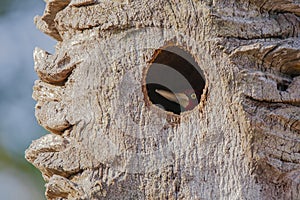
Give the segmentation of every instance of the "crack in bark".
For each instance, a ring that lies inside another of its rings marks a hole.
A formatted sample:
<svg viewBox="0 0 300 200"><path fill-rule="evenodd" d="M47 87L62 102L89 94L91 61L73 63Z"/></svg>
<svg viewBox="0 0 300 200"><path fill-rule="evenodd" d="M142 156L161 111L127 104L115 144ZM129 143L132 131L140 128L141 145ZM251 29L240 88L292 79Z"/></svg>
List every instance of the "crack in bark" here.
<svg viewBox="0 0 300 200"><path fill-rule="evenodd" d="M271 104L277 104L290 105L298 107L300 107L300 102L294 102L296 103L284 101L272 101L264 99L258 99L250 95L243 94L245 95L243 96L247 99L249 99L256 102Z"/></svg>

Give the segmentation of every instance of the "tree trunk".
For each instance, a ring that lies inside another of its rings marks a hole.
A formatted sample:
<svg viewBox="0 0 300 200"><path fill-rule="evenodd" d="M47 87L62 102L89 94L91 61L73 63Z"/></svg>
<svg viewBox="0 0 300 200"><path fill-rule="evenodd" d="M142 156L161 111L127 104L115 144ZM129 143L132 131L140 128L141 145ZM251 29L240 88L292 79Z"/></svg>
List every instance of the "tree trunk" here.
<svg viewBox="0 0 300 200"><path fill-rule="evenodd" d="M36 25L40 30L58 40L54 55L37 48L34 53L35 69L40 79L34 85L33 98L37 101L36 116L40 124L52 133L33 142L26 152L26 159L41 171L46 182L46 198L51 199L245 199L300 199L300 79L299 26L300 4L295 0L260 1L256 0L243 1L235 0L224 1L178 0L114 0L48 0L44 15L35 19ZM177 102L171 102L156 92L163 87L174 93L183 88L183 78L192 89L201 91L197 105L189 109Z"/></svg>

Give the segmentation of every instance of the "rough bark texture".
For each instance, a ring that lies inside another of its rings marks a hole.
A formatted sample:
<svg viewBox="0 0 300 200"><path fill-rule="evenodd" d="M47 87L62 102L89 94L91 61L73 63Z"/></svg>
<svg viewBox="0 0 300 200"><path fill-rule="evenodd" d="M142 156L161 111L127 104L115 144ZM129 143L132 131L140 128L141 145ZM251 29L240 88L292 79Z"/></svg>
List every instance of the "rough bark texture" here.
<svg viewBox="0 0 300 200"><path fill-rule="evenodd" d="M36 116L40 124L52 133L33 142L26 152L26 158L41 171L46 182L46 195L48 199L249 199L300 199L300 42L299 38L300 24L300 3L296 0L250 0L246 1L234 0L223 1L180 0L48 0L44 15L34 20L40 30L58 40L54 55L37 48L34 53L35 69L41 79L35 82L33 97L37 102ZM184 49L193 56L205 74L206 86L199 106L178 116L164 111L151 104L144 90L145 73L156 50L171 43Z"/></svg>

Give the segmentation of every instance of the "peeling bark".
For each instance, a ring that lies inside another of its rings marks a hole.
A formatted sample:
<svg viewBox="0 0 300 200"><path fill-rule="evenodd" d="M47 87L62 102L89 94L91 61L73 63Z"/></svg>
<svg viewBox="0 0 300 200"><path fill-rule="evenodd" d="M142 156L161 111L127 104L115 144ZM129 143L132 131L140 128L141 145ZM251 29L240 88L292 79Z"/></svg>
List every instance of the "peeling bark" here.
<svg viewBox="0 0 300 200"><path fill-rule="evenodd" d="M35 82L33 96L36 101L36 116L39 123L51 133L33 142L26 152L26 159L41 171L46 182L46 198L51 199L253 199L300 199L300 58L299 26L300 4L295 0L260 1L256 0L242 1L237 0L221 1L179 1L149 0L145 1L121 0L110 1L106 0L48 0L44 15L35 19L38 28L58 41L54 55L37 48L34 53L35 69L40 79ZM199 105L191 111L183 112L179 115L164 111L150 102L145 91L145 76L157 50L171 45L178 47L191 54L203 72L206 85Z"/></svg>

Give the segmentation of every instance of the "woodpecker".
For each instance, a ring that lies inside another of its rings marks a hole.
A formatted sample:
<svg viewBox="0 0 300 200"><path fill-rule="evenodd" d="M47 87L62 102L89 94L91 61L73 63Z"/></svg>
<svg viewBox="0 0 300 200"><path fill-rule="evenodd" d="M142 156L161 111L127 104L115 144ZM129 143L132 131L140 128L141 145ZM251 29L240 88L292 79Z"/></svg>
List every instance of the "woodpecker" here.
<svg viewBox="0 0 300 200"><path fill-rule="evenodd" d="M200 100L200 95L202 94L198 91L197 91L190 89L183 91L185 92L174 93L164 90L156 89L155 92L157 93L168 100L172 102L174 102L178 104L182 107L183 111L191 110L196 106L197 106Z"/></svg>

